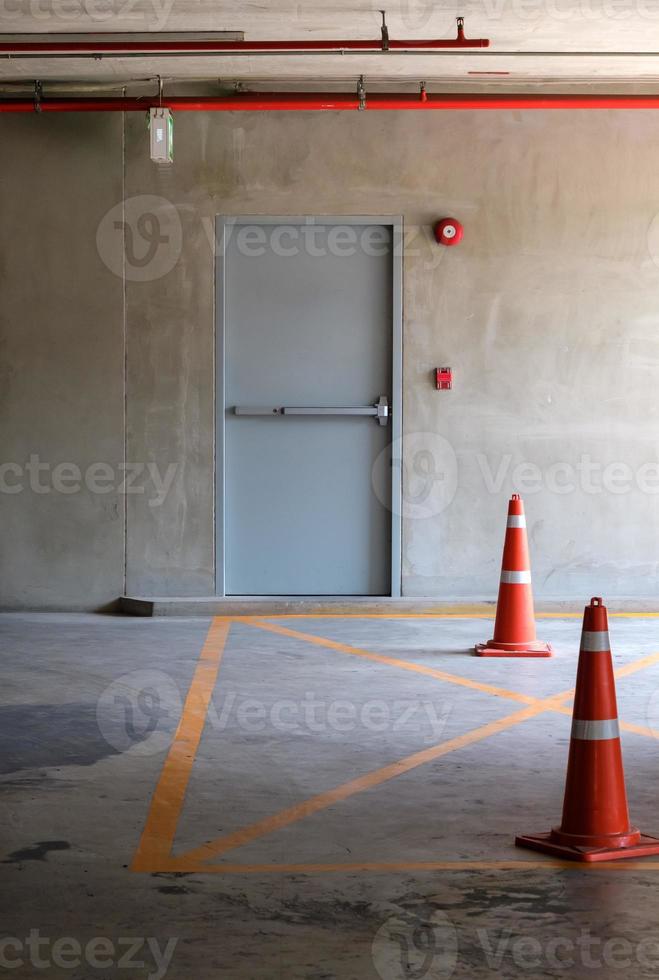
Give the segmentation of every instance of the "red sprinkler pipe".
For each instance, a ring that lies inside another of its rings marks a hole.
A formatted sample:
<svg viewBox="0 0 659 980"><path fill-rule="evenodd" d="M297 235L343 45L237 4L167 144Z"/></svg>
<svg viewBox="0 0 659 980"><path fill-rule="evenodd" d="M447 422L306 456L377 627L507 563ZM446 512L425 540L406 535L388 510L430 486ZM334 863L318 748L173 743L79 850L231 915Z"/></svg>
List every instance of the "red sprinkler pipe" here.
<svg viewBox="0 0 659 980"><path fill-rule="evenodd" d="M274 93L246 93L225 97L174 97L149 99L133 98L44 99L40 101L17 99L0 101L0 113L142 111L161 105L176 112L187 111L347 111L363 109L367 111L496 110L514 109L525 110L572 109L659 109L659 95L616 95L501 94L497 95L477 94L369 94L364 102L356 95L341 93Z"/></svg>
<svg viewBox="0 0 659 980"><path fill-rule="evenodd" d="M343 40L239 41L220 41L199 40L195 41L125 42L0 42L0 53L15 58L27 55L51 56L104 56L176 54L223 54L230 55L262 52L274 54L283 53L295 53L300 54L320 52L337 53L348 50L357 51L384 51L380 40ZM457 48L483 48L489 46L489 39L468 39L463 36L455 39L428 39L390 40L388 50L403 51L423 49L431 50Z"/></svg>
<svg viewBox="0 0 659 980"><path fill-rule="evenodd" d="M282 54L293 53L301 54L323 52L362 51L398 52L460 48L489 48L489 39L469 39L465 37L463 18L457 18L457 37L453 39L427 39L397 40L389 39L387 27L383 22L383 36L381 40L290 40L264 41L192 39L166 40L133 40L128 33L125 40L40 40L0 41L0 54L13 58L41 56L74 57L194 54L201 55L236 55L258 53Z"/></svg>

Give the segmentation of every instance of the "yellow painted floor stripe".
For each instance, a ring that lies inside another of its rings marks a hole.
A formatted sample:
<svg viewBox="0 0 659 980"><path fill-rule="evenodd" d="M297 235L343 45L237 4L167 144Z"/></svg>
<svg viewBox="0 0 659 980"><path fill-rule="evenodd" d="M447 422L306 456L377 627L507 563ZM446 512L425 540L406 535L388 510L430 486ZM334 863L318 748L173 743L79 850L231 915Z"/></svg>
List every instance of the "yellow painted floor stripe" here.
<svg viewBox="0 0 659 980"><path fill-rule="evenodd" d="M179 858L193 863L204 862L292 824L361 792L371 789L452 752L473 744L516 725L546 711L553 702L572 696L574 692L570 690L531 705L501 719L495 720L466 733L412 754L384 767L344 783L234 832L217 839L187 853Z"/></svg>
<svg viewBox="0 0 659 980"><path fill-rule="evenodd" d="M482 862L361 863L357 865L230 865L205 863L224 853L300 820L351 796L379 785L428 762L505 730L546 711L571 712L562 702L573 696L573 690L538 699L395 658L386 657L355 647L281 627L257 617L217 617L212 621L186 700L180 721L152 800L146 824L132 867L136 871L199 871L223 873L250 873L254 871L313 871L378 870L467 869L469 865L484 868L574 866L570 863L547 859L542 861ZM175 858L171 853L186 792L230 627L232 621L247 622L255 627L388 665L416 671L438 679L525 703L527 707L507 716L352 780ZM659 651L615 670L616 677L628 676L659 662ZM622 723L627 730L655 737L649 728ZM625 862L627 868L638 862ZM643 862L642 868L653 867Z"/></svg>
<svg viewBox="0 0 659 980"><path fill-rule="evenodd" d="M216 681L231 622L217 619L210 626L186 699L178 726L154 793L142 837L133 861L132 869L137 871L151 869L167 859L171 851L190 776L207 716L208 707Z"/></svg>
<svg viewBox="0 0 659 980"><path fill-rule="evenodd" d="M262 619L253 619L247 624L256 628L350 655L429 676L433 678L496 696L518 701L525 704L537 704L537 698L477 681L410 661L379 654L356 647L270 623Z"/></svg>
<svg viewBox="0 0 659 980"><path fill-rule="evenodd" d="M620 678L628 676L653 665L659 662L659 651L657 651L630 663L624 665L615 669L614 674L616 678Z"/></svg>
<svg viewBox="0 0 659 980"><path fill-rule="evenodd" d="M630 871L659 872L659 862L645 859L584 863L561 860L547 856L537 860L521 860L509 859L482 861L475 860L415 861L324 863L268 863L254 864L220 863L214 865L172 861L167 870L189 873L244 874L295 874L350 873L363 872L376 873L492 871L546 871L566 870L586 872L605 871Z"/></svg>
<svg viewBox="0 0 659 980"><path fill-rule="evenodd" d="M619 728L628 732L656 739L659 737L659 733L653 731L650 727L637 725L633 723L625 722L619 719ZM552 708L551 710L564 715L571 716L573 711L572 707L564 706Z"/></svg>
<svg viewBox="0 0 659 980"><path fill-rule="evenodd" d="M225 617L240 621L258 618L271 620L276 619L380 619L384 620L395 619L495 619L495 607L490 611L471 611L467 608L454 611L414 613L394 612L372 613L355 611L347 612L318 612L296 613L292 612L280 613L236 614ZM583 619L583 611L539 611L535 613L536 619ZM621 611L617 612L608 609L608 618L659 618L659 611L645 612L632 611L628 612Z"/></svg>
<svg viewBox="0 0 659 980"><path fill-rule="evenodd" d="M249 620L249 625L284 636L288 636L305 642L388 665L423 674L445 682L473 689L485 693L531 705L538 703L538 698L501 688L401 659L388 657L321 637L289 629L257 618ZM617 669L614 673L616 677L623 677L652 665L659 660L659 651ZM651 728L620 721L620 727L627 731L653 738L658 737ZM571 707L557 706L547 709L571 716Z"/></svg>

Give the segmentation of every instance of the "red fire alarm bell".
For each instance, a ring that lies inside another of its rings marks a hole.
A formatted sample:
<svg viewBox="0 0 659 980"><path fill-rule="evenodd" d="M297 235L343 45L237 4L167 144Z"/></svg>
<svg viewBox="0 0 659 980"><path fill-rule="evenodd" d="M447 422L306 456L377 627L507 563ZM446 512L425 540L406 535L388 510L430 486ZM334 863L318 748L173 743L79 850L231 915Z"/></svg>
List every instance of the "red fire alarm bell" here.
<svg viewBox="0 0 659 980"><path fill-rule="evenodd" d="M436 390L450 390L452 387L452 369L449 367L436 368Z"/></svg>
<svg viewBox="0 0 659 980"><path fill-rule="evenodd" d="M460 222L452 218L444 218L436 223L434 227L434 234L437 242L446 246L453 246L458 244L461 240L463 236L463 227Z"/></svg>

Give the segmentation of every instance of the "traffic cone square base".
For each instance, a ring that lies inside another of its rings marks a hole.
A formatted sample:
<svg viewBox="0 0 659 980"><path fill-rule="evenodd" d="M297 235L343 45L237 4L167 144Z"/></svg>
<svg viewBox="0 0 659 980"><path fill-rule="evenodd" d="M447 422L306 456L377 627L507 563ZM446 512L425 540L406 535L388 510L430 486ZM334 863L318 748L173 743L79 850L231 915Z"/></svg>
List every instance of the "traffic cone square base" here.
<svg viewBox="0 0 659 980"><path fill-rule="evenodd" d="M591 863L595 862L638 858L659 854L659 838L653 837L641 834L639 843L622 847L611 848L591 847L575 847L559 843L552 839L552 833L517 836L515 840L516 846L529 848L553 856L568 860Z"/></svg>
<svg viewBox="0 0 659 980"><path fill-rule="evenodd" d="M538 642L537 644L531 644L526 648L522 650L507 650L492 646L488 643L481 644L477 644L474 650L474 654L481 657L530 658L545 658L553 656L551 644Z"/></svg>

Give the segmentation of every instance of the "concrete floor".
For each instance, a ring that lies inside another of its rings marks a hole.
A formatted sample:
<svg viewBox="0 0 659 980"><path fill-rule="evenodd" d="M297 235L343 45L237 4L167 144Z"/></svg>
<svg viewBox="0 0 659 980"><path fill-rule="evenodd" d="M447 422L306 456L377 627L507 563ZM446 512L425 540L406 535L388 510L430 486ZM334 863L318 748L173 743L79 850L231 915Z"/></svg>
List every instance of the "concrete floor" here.
<svg viewBox="0 0 659 980"><path fill-rule="evenodd" d="M464 977L659 976L659 858L598 868L568 867L513 846L515 833L547 830L559 818L571 718L536 701L573 688L581 618L541 618L538 633L555 644L556 656L548 661L479 660L468 655L469 646L492 635L490 619L313 617L240 621L13 614L0 617L3 703L0 709L0 784L3 820L0 963L16 977L229 978L233 980L351 980ZM617 680L631 819L645 832L658 835L659 703L659 619L631 616L611 620L616 668L651 658Z"/></svg>

